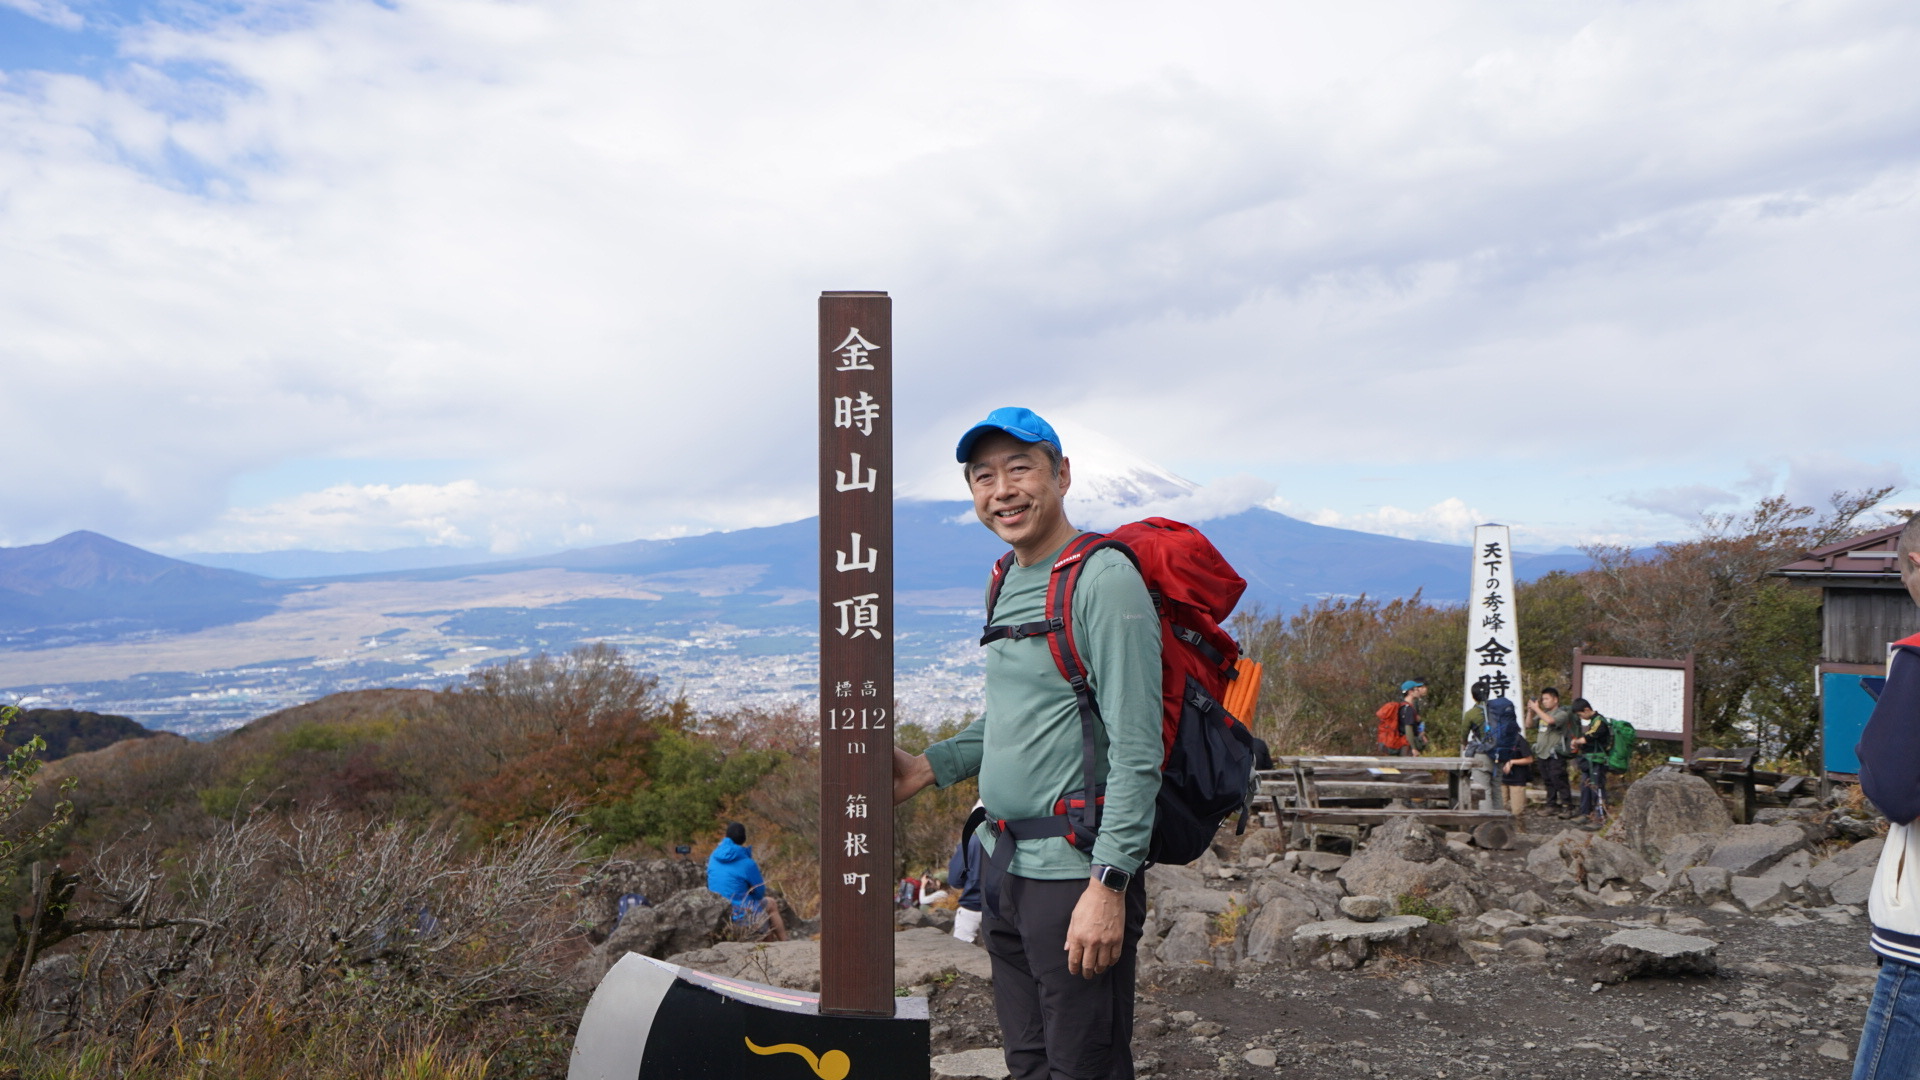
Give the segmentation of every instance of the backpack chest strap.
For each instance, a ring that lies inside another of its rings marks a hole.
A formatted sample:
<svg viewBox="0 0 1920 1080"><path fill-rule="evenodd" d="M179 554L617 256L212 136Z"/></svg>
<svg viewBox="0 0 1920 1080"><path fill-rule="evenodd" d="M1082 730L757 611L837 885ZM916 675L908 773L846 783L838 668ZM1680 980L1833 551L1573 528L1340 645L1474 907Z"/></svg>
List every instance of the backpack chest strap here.
<svg viewBox="0 0 1920 1080"><path fill-rule="evenodd" d="M984 646L994 641L1003 639L1017 641L1022 639L1060 631L1064 628L1064 618L1056 617L1014 625L990 625L983 628L980 645Z"/></svg>

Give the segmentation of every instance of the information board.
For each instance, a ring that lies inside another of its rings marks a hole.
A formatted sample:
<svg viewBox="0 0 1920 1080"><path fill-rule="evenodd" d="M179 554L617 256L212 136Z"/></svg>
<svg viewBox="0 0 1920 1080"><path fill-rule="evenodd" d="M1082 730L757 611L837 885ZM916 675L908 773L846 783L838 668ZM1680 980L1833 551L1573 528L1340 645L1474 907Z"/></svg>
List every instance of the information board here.
<svg viewBox="0 0 1920 1080"><path fill-rule="evenodd" d="M1633 724L1638 738L1681 741L1685 757L1692 756L1694 671L1692 654L1681 660L1673 660L1583 655L1579 650L1574 651L1573 696L1586 699L1599 714Z"/></svg>
<svg viewBox="0 0 1920 1080"><path fill-rule="evenodd" d="M1679 737L1685 725L1686 681L1684 670L1668 668L1629 667L1589 663L1583 668L1580 696L1586 698L1597 711L1611 718L1628 721L1644 737Z"/></svg>

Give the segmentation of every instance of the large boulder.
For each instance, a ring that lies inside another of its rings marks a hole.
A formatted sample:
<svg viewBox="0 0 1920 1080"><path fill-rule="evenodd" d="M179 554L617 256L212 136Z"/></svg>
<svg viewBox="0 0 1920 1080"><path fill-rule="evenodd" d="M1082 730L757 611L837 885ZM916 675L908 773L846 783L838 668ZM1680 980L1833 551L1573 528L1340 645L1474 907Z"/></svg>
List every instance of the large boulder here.
<svg viewBox="0 0 1920 1080"><path fill-rule="evenodd" d="M1254 828L1249 831L1241 842L1239 854L1242 861L1250 861L1262 859L1271 854L1284 853L1287 847L1287 833L1280 829Z"/></svg>
<svg viewBox="0 0 1920 1080"><path fill-rule="evenodd" d="M1673 879L1686 869L1703 864L1710 855L1718 839L1717 835L1698 833L1684 834L1670 839L1658 867L1659 872Z"/></svg>
<svg viewBox="0 0 1920 1080"><path fill-rule="evenodd" d="M733 907L725 898L704 889L690 889L679 892L663 903L648 909L655 914L659 935L657 950L647 955L663 956L705 947L727 932L731 924Z"/></svg>
<svg viewBox="0 0 1920 1080"><path fill-rule="evenodd" d="M1287 953L1288 944L1299 927L1334 917L1338 907L1331 908L1306 890L1291 886L1281 885L1257 891L1263 900L1250 920L1242 920L1246 928L1243 950L1246 958L1264 963L1282 959Z"/></svg>
<svg viewBox="0 0 1920 1080"><path fill-rule="evenodd" d="M1760 879L1778 881L1787 891L1797 894L1802 890L1810 877L1813 866L1813 857L1810 851L1803 850L1790 853L1759 875Z"/></svg>
<svg viewBox="0 0 1920 1080"><path fill-rule="evenodd" d="M1146 870L1145 887L1149 904L1157 905L1163 893L1205 889L1205 879L1195 865L1155 865Z"/></svg>
<svg viewBox="0 0 1920 1080"><path fill-rule="evenodd" d="M1608 881L1616 881L1624 885L1636 883L1650 872L1647 864L1626 846L1577 829L1566 829L1527 853L1526 869L1547 883L1579 885L1589 890L1597 890Z"/></svg>
<svg viewBox="0 0 1920 1080"><path fill-rule="evenodd" d="M1810 870L1803 885L1814 898L1827 897L1835 903L1860 904L1865 902L1884 842L1884 837L1873 837L1848 847L1829 859L1819 863Z"/></svg>
<svg viewBox="0 0 1920 1080"><path fill-rule="evenodd" d="M689 859L610 860L593 869L581 882L578 891L583 907L583 921L590 925L606 922L615 916L619 899L622 895L635 894L645 897L648 903L658 906L685 890L705 889L704 868Z"/></svg>
<svg viewBox="0 0 1920 1080"><path fill-rule="evenodd" d="M1677 771L1660 770L1648 774L1628 788L1617 814L1624 841L1643 856L1653 860L1669 852L1674 839L1691 834L1721 835L1733 827L1732 816L1710 782L1694 774Z"/></svg>
<svg viewBox="0 0 1920 1080"><path fill-rule="evenodd" d="M1409 956L1428 959L1457 959L1461 954L1457 937L1450 927L1434 924L1420 916L1393 915L1371 922L1337 919L1307 924L1294 931L1290 946L1292 960L1334 970L1350 970L1362 965L1384 947Z"/></svg>
<svg viewBox="0 0 1920 1080"><path fill-rule="evenodd" d="M1386 823L1374 829L1365 846L1365 851L1388 854L1407 861L1430 862L1440 857L1445 851L1445 832L1409 816L1392 818Z"/></svg>
<svg viewBox="0 0 1920 1080"><path fill-rule="evenodd" d="M1788 889L1779 879L1764 877L1734 877L1729 880L1729 888L1734 900L1749 911L1758 914L1776 909L1787 903Z"/></svg>
<svg viewBox="0 0 1920 1080"><path fill-rule="evenodd" d="M1651 928L1621 930L1603 939L1598 949L1589 957L1597 982L1616 983L1632 978L1714 973L1717 969L1717 943L1708 939Z"/></svg>
<svg viewBox="0 0 1920 1080"><path fill-rule="evenodd" d="M1461 866L1444 857L1444 834L1409 817L1393 819L1376 829L1364 848L1340 867L1336 875L1350 894L1374 895L1394 900L1403 895L1430 896L1457 885L1465 892L1472 878Z"/></svg>
<svg viewBox="0 0 1920 1080"><path fill-rule="evenodd" d="M1213 955L1211 938L1212 926L1209 916L1200 912L1187 911L1174 916L1171 925L1156 952L1157 959L1164 964L1175 965L1212 962Z"/></svg>
<svg viewBox="0 0 1920 1080"><path fill-rule="evenodd" d="M1155 908L1162 917L1169 919L1185 912L1198 912L1208 914L1220 914L1228 911L1233 899L1228 893L1206 889L1163 890L1153 902Z"/></svg>
<svg viewBox="0 0 1920 1080"><path fill-rule="evenodd" d="M1704 864L1723 868L1737 876L1758 876L1790 853L1809 847L1809 838L1803 830L1793 825L1746 824L1733 826L1719 840Z"/></svg>

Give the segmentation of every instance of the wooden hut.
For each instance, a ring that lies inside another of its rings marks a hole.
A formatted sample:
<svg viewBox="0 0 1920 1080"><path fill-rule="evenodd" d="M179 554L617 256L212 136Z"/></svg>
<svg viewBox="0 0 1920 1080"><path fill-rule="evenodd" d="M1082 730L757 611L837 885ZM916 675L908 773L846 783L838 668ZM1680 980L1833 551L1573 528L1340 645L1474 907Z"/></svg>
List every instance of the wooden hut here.
<svg viewBox="0 0 1920 1080"><path fill-rule="evenodd" d="M1822 711L1822 766L1830 778L1851 779L1859 770L1854 748L1874 702L1861 683L1862 678L1883 675L1890 643L1920 632L1920 610L1901 584L1895 549L1902 526L1895 526L1818 549L1774 572L1779 576L1822 591L1822 653L1816 676Z"/></svg>

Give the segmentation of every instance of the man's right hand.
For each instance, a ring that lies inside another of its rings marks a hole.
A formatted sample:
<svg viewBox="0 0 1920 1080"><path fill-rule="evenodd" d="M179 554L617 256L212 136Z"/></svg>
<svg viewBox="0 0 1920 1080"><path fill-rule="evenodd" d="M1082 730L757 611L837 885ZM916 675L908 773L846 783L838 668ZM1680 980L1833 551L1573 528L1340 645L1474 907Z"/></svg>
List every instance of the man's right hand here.
<svg viewBox="0 0 1920 1080"><path fill-rule="evenodd" d="M905 801L935 782L935 776L930 764L924 755L911 755L896 747L893 751L893 798L896 805Z"/></svg>

